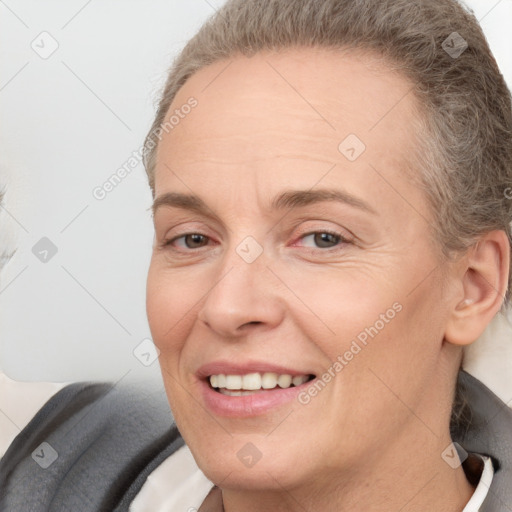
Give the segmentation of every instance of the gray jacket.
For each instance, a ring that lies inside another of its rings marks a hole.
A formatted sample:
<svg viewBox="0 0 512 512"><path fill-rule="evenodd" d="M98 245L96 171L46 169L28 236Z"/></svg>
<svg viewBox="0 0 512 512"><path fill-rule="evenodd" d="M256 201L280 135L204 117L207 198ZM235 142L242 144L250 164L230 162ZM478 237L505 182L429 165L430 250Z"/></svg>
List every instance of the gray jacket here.
<svg viewBox="0 0 512 512"><path fill-rule="evenodd" d="M177 449L183 445L183 440L175 427L164 391L100 383L78 383L65 387L50 399L21 433L17 436L0 462L0 512L99 512L126 512L150 473ZM512 512L512 410L478 380L461 370L458 381L465 387L472 414L470 428L452 430L452 439L467 451L488 455L492 458L495 474L487 497L480 512Z"/></svg>

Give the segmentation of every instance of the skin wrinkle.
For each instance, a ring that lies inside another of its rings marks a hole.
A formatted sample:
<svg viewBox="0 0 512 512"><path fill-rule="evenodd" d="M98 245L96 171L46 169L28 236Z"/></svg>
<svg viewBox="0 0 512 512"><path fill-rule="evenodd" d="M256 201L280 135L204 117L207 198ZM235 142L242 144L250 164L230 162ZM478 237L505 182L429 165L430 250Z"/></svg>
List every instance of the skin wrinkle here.
<svg viewBox="0 0 512 512"><path fill-rule="evenodd" d="M416 111L412 96L408 96L369 134L364 91L376 87L371 99L373 110L386 111L408 89L408 82L382 70L380 86L358 59L317 51L313 60L306 50L236 60L202 93L202 89L226 64L218 62L194 74L178 93L171 109L192 95L199 100L195 112L164 137L159 148L155 180L156 197L170 191L197 194L219 218L217 222L173 209L155 216L156 242L148 276L147 311L153 339L159 350L163 378L176 421L200 468L212 482L222 482L225 511L300 510L290 495L308 510L387 512L417 512L428 509L450 512L461 511L473 491L461 468L453 470L439 456L449 443L449 416L461 347L445 341L459 295L464 262L441 262L428 234L431 217L424 194L413 186L401 170L410 153L414 138L409 129ZM404 308L306 407L296 402L248 419L214 417L204 408L196 372L201 365L219 359L242 361L254 359L278 363L320 376L348 348L353 337L372 324L396 301ZM283 215L266 211L269 199L292 185L300 189L340 187L368 202L378 213L378 218L323 202L321 217L312 205ZM355 243L335 252L308 251L290 245L309 223L318 231L340 227L367 233L368 245ZM338 135L306 104L302 105L300 122L295 123L298 98L291 88L279 88L268 60L308 99L340 96L358 109L329 111ZM158 246L165 234L195 232L220 238L190 255ZM346 133L361 135L368 149L353 163L336 151ZM277 158L279 154L313 154L317 151L331 155L337 166L330 172L307 161ZM255 262L248 264L236 252L237 243L250 234L264 249ZM244 468L236 454L249 441L264 455L253 468ZM278 115L267 99L272 96L281 107ZM272 137L278 127L283 137Z"/></svg>

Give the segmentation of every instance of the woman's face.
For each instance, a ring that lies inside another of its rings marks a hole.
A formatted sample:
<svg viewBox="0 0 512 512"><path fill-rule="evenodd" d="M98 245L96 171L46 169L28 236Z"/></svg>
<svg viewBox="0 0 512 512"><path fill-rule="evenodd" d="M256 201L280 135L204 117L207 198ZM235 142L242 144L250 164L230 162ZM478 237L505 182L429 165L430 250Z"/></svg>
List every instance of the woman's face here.
<svg viewBox="0 0 512 512"><path fill-rule="evenodd" d="M163 378L177 424L201 468L211 480L224 487L285 488L338 474L377 471L381 463L395 460L398 465L429 445L444 449L450 405L453 354L443 341L447 295L442 293L441 268L430 233L432 217L423 194L406 179L414 146L414 102L410 84L376 60L322 50L300 49L216 63L194 74L179 91L167 116L178 115L159 145L156 173L155 244L147 283L147 312L153 338L159 350Z"/></svg>

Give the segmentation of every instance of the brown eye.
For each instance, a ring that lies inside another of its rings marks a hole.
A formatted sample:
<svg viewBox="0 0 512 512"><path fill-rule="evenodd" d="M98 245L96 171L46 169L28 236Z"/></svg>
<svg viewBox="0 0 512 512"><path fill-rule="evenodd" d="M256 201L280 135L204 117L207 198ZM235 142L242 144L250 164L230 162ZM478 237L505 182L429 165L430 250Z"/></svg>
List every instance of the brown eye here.
<svg viewBox="0 0 512 512"><path fill-rule="evenodd" d="M320 248L330 248L335 247L346 240L340 235L335 233L325 232L320 231L318 232L310 233L302 237L302 241L303 245L307 247Z"/></svg>
<svg viewBox="0 0 512 512"><path fill-rule="evenodd" d="M165 242L164 246L176 246L182 249L196 249L201 247L207 244L209 240L207 236L197 233L190 233L172 239Z"/></svg>
<svg viewBox="0 0 512 512"><path fill-rule="evenodd" d="M199 234L190 234L184 236L185 243L188 248L195 248L203 246L207 241L207 237L203 235Z"/></svg>
<svg viewBox="0 0 512 512"><path fill-rule="evenodd" d="M339 241L339 237L330 233L315 233L314 238L315 244L319 247L331 247L336 245Z"/></svg>

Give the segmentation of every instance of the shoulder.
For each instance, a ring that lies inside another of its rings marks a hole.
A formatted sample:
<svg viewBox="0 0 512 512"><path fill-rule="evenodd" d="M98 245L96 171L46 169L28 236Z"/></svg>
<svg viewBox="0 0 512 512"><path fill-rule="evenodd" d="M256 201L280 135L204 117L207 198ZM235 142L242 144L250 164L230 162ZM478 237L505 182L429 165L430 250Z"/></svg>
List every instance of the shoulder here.
<svg viewBox="0 0 512 512"><path fill-rule="evenodd" d="M0 467L0 510L48 510L51 502L51 510L70 510L82 511L114 510L119 503L128 503L136 495L150 471L184 443L174 423L164 391L161 387L146 385L84 382L66 386L51 398L13 442L2 459Z"/></svg>
<svg viewBox="0 0 512 512"><path fill-rule="evenodd" d="M512 409L480 381L465 371L459 372L458 384L462 387L464 396L468 406L469 414L466 423L455 429L452 433L452 439L469 452L488 456L492 460L494 475L488 494L481 508L482 512L495 512L502 511L506 505L512 502Z"/></svg>

